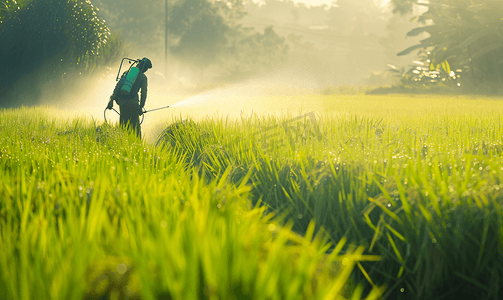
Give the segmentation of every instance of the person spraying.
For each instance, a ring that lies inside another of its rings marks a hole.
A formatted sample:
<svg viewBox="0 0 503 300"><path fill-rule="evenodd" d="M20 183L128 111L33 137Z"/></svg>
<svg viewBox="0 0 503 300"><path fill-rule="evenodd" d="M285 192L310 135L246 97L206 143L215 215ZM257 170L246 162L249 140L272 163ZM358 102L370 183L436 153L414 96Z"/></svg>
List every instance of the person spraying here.
<svg viewBox="0 0 503 300"><path fill-rule="evenodd" d="M120 125L124 127L135 131L136 135L141 138L141 130L139 118L144 112L144 108L147 96L147 76L144 74L147 70L152 68L152 62L146 57L137 62L136 66L131 68L122 74L121 78L116 85L108 103L107 108L110 111L113 107L114 100L119 106L120 110ZM141 92L141 97L137 96L139 92Z"/></svg>

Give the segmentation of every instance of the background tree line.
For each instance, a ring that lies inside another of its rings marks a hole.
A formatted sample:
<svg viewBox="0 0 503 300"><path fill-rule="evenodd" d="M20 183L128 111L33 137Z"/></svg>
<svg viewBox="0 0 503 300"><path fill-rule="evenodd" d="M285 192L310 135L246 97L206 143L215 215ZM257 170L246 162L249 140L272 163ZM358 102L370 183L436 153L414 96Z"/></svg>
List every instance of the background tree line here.
<svg viewBox="0 0 503 300"><path fill-rule="evenodd" d="M422 89L438 85L463 88L476 87L483 92L496 92L503 76L502 59L503 49L501 0L433 0L424 5L411 0L392 0L392 8L380 6L374 0L336 0L329 6L310 7L290 1L268 0L260 4L250 0L240 1L178 0L169 2L167 27L169 45L168 74L160 74L171 82L185 76L210 81L230 81L281 70L287 81L290 75L300 78L299 82L313 82L319 86L359 83L372 72L386 69L386 64L397 66L392 68L403 85ZM30 78L32 84L25 86L34 90L44 82L61 80L74 74L87 74L116 62L123 55L153 56L156 67L161 66L164 59L164 1L146 0L140 2L132 0L43 0L5 0L0 8L0 62L3 67L0 72L0 102L6 101L4 97L20 79ZM44 70L43 76L35 76L37 70ZM420 23L417 29L410 21ZM377 80L374 84L390 83ZM405 66L414 60L413 67Z"/></svg>
<svg viewBox="0 0 503 300"><path fill-rule="evenodd" d="M406 17L396 16L376 5L373 0L337 0L337 5L316 7L309 7L289 1L268 0L263 4L248 1L169 0L168 14L169 66L168 74L163 74L170 82L182 77L191 77L213 81L228 81L280 70L287 81L296 76L299 83L312 82L320 86L354 83L366 76L372 71L384 69L387 62L396 63L396 53L403 45L398 37L405 34L408 22ZM153 57L157 73L164 58L164 1L145 0L140 3L132 0L103 0L85 1L27 0L15 2L9 0L6 6L9 11L1 14L5 24L0 23L3 40L10 41L3 51L5 59L9 58L10 68L18 70L20 75L11 76L10 71L3 74L11 83L43 65L56 69L49 72L59 79L67 76L71 70L88 73L127 54ZM97 15L94 21L84 20L85 15L75 15L75 22L65 22L59 27L55 20L66 20L67 15L48 20L52 10L58 8L59 14L80 10L80 6L87 6ZM22 53L32 59L13 59L12 49L31 49ZM55 41L66 41L63 46L41 40L49 41L52 35ZM87 51L90 46L101 47L102 51ZM23 26L14 25L21 18L27 18L28 22L21 22ZM102 38L95 42L86 35ZM136 47L137 54L124 44ZM16 37L33 35L22 40ZM95 26L90 24L99 20L100 24ZM4 35L10 27L10 36ZM59 53L72 56L63 58Z"/></svg>
<svg viewBox="0 0 503 300"><path fill-rule="evenodd" d="M169 62L170 74L175 77L185 73L192 73L197 79L218 80L229 80L242 78L258 72L273 68L286 59L288 48L284 38L280 37L271 26L259 32L252 27L242 26L241 21L245 14L243 2L234 0L229 1L183 0L169 1L168 10L168 22L165 24L165 12L164 1L146 0L139 5L137 1L131 0L117 0L113 1L95 0L110 26L121 30L124 39L138 46L137 51L156 58L160 66L163 62L165 25L168 31Z"/></svg>
<svg viewBox="0 0 503 300"><path fill-rule="evenodd" d="M133 56L135 45L139 56L162 57L164 40L164 1L106 1L72 0L7 0L0 8L0 50L2 69L0 77L3 83L0 91L1 105L28 103L27 99L35 99L41 92L42 86L59 81L74 75L90 74L99 69L117 62L122 56ZM227 80L245 77L274 67L285 59L288 48L283 38L277 35L271 26L259 33L250 27L245 27L237 22L244 16L242 3L238 1L230 2L199 0L179 0L170 4L168 26L170 43L169 48L171 61L180 70L188 69L202 78L203 72L212 75L207 77L213 80ZM103 7L101 13L95 4ZM161 59L155 59L159 68ZM53 89L63 88L61 84ZM109 28L119 29L113 32ZM104 16L109 20L105 23Z"/></svg>
<svg viewBox="0 0 503 300"><path fill-rule="evenodd" d="M202 77L208 80L220 80L239 79L254 74L264 74L270 71L285 70L284 74L290 74L314 82L319 86L356 83L373 71L386 69L386 63L404 63L408 58L400 59L395 54L408 45L403 38L408 29L413 29L406 16L392 16L390 11L378 5L372 0L338 0L331 5L309 7L292 1L269 0L259 3L248 0L244 1L170 0L168 9L169 17L168 29L169 33L169 74L174 75L169 79L176 80L190 69L197 79ZM144 0L141 5L131 0L94 0L108 24L112 28L121 30L124 39L138 46L137 50L159 58L155 60L162 63L164 48L164 1Z"/></svg>

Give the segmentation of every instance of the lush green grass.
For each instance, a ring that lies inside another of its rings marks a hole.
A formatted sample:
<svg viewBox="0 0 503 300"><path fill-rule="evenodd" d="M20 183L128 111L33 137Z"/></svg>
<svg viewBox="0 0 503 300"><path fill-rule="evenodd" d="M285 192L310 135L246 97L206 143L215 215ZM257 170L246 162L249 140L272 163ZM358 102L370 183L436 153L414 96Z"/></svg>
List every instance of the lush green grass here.
<svg viewBox="0 0 503 300"><path fill-rule="evenodd" d="M375 261L378 257L362 256L363 247L349 247L344 238L330 244L325 235L315 233L315 224L308 221L310 215L306 214L305 238L293 232L291 222L283 226L262 206L253 207L249 199L257 199L256 183L256 174L229 164L229 168L207 165L208 173L200 177L199 166L190 166L189 141L178 135L184 146L160 149L142 143L133 136L106 124L99 126L87 120L78 119L67 121L54 118L54 113L43 109L30 109L0 110L0 293L4 299L252 299L342 299L342 296L361 299L363 288L351 288L350 272L358 261ZM221 122L204 124L220 135L228 131ZM239 140L243 140L237 134L252 129L238 126L233 132ZM383 290L374 289L366 299L376 299ZM234 154L245 145L240 142L233 145ZM221 152L203 150L210 156ZM191 134L188 130L176 134ZM243 151L245 157L253 152ZM204 145L200 142L193 145L198 147Z"/></svg>
<svg viewBox="0 0 503 300"><path fill-rule="evenodd" d="M318 102L323 103L325 110L313 119L308 116L292 121L298 115L262 117L255 116L235 121L214 118L177 127L169 127L160 141L169 149L176 149L209 180L220 179L225 175L233 182L241 182L250 169L253 173L247 181L251 187L250 196L254 203L262 202L272 212L294 222L293 229L303 234L313 219L335 242L344 237L367 248L371 254L379 254L383 258L377 263L358 263L360 277L369 277L369 282L388 285L384 297L392 299L452 299L471 297L479 299L497 299L503 297L503 218L501 207L503 203L503 123L503 103L490 98L474 99L455 97L406 97L318 96ZM277 104L280 96L269 100Z"/></svg>
<svg viewBox="0 0 503 300"><path fill-rule="evenodd" d="M457 298L502 299L503 260L503 215L501 210L503 182L503 104L495 99L447 97L404 97L320 96L306 95L291 99L285 96L259 99L278 106L283 100L295 105L305 101L323 109L309 115L253 116L240 119L214 118L168 127L157 148L145 144L116 128L83 120L58 121L50 111L38 109L3 110L0 119L0 293L10 299L96 298L105 295L109 298L154 299L163 297L177 299L241 299L246 296L253 299L332 299L334 294L350 297L344 286L354 265L354 281L368 283L366 287L388 285L383 296L388 299L452 299ZM382 257L380 261L360 256L361 252ZM354 299L366 294L368 290L355 289ZM349 242L363 247L348 247Z"/></svg>

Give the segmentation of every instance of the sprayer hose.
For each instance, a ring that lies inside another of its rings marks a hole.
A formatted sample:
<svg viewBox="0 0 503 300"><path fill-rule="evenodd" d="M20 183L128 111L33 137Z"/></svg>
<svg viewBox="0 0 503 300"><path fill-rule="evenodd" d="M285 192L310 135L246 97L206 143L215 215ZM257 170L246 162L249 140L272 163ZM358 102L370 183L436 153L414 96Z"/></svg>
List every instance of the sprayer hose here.
<svg viewBox="0 0 503 300"><path fill-rule="evenodd" d="M105 122L107 122L106 113L106 111L109 109L105 108L104 112L104 116ZM120 116L120 113L114 108L110 108L113 110Z"/></svg>
<svg viewBox="0 0 503 300"><path fill-rule="evenodd" d="M143 123L144 119L144 115L146 111L140 116L142 116L141 120L139 124L140 126ZM106 113L106 111L109 109L105 108L104 112L104 116L105 122L107 122ZM120 116L120 113L114 108L110 108L114 111Z"/></svg>

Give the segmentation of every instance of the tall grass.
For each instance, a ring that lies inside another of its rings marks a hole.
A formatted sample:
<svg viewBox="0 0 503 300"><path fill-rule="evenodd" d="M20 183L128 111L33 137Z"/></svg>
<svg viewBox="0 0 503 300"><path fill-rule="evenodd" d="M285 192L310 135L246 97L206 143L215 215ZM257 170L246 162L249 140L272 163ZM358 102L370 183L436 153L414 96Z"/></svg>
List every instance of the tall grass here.
<svg viewBox="0 0 503 300"><path fill-rule="evenodd" d="M244 171L240 179L227 180L232 169L223 170L216 179L203 178L185 163L190 153L177 148L163 149L145 145L133 135L107 124L98 125L82 119L64 121L53 119L45 109L0 110L0 293L4 299L324 299L362 298L362 287L347 289L352 282L348 276L357 262L367 260L378 260L377 256L363 256L363 247L348 247L345 238L331 244L324 235L316 234L314 222L308 225L304 237L293 232L291 223L279 224L263 206L254 206L249 202L250 186L246 185L252 173ZM365 299L376 299L384 290L376 288Z"/></svg>
<svg viewBox="0 0 503 300"><path fill-rule="evenodd" d="M315 122L307 117L291 123L293 116L252 118L233 121L212 118L196 124L189 122L182 126L168 127L157 143L168 149L176 149L209 180L220 179L225 173L233 182L241 182L249 170L253 170L248 182L252 187L250 194L254 203L264 203L271 212L293 222L293 229L303 235L312 220L335 242L346 236L350 241L366 246L370 254L378 254L383 258L377 263L357 263L360 277L369 281L369 286L387 284L385 299L450 299L468 297L480 299L497 299L503 297L501 282L503 278L503 219L502 210L503 148L502 109L495 101L461 100L456 106L452 99L441 98L436 105L447 109L432 110L426 106L416 108L410 103L397 103L386 111L378 101L362 108L368 113L341 113L319 116Z"/></svg>

